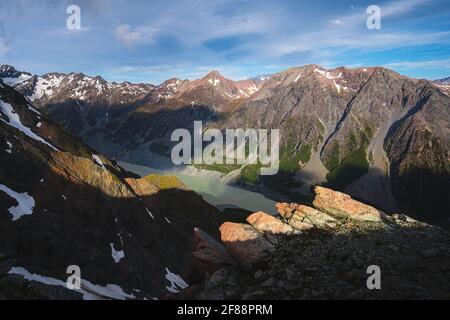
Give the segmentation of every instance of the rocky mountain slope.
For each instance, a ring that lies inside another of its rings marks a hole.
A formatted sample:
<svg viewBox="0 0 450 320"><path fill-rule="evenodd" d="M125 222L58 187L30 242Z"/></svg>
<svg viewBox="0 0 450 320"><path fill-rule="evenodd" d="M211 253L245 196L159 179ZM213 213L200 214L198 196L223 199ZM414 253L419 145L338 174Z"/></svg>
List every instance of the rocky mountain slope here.
<svg viewBox="0 0 450 320"><path fill-rule="evenodd" d="M78 107L79 99L65 93L57 93L34 100L40 110L94 147L111 156L144 165L154 165L148 156L150 152L167 157L170 153L170 134L177 128L192 129L194 120L204 121L204 127L226 128L272 128L281 130L280 174L272 177L259 176L260 166L201 166L202 169L214 170L233 175L232 181L264 191L270 189L280 192L294 200L312 199L311 185L322 184L341 190L385 210L403 209L426 220L447 219L449 210L450 142L449 128L450 116L450 93L447 84L407 78L385 68L339 68L328 70L316 65L288 69L273 75L241 81L232 81L213 71L201 79L191 81L172 79L146 91L120 106L113 104L99 108L96 100L110 95L98 91L96 98L89 96L84 102L91 107ZM31 97L35 93L25 93L25 86L18 80L28 76L10 71L6 75L18 90ZM65 86L54 86L53 92L66 92ZM95 95L95 86L91 84L91 92ZM433 210L427 204L434 203ZM239 178L235 179L237 168Z"/></svg>
<svg viewBox="0 0 450 320"><path fill-rule="evenodd" d="M353 199L348 195L325 188L316 187L313 207L292 203L277 203L279 218L260 211L247 216L247 223L226 222L220 227L221 242L214 241L200 230L195 230L196 245L193 254L197 262L196 267L203 272L203 280L174 296L180 298L209 299L440 299L450 298L450 235L439 228L423 223L401 214L388 214ZM380 271L380 289L369 289L367 282L377 266Z"/></svg>
<svg viewBox="0 0 450 320"><path fill-rule="evenodd" d="M175 292L188 285L185 280L192 250L191 232L194 227L200 227L214 235L223 220L219 211L204 201L200 196L189 190L174 177L152 175L140 178L126 172L109 159L82 143L53 122L48 120L19 93L0 80L0 298L61 299L131 299L156 298L168 292ZM73 291L66 288L67 268L70 264L81 267L81 289Z"/></svg>
<svg viewBox="0 0 450 320"><path fill-rule="evenodd" d="M450 95L430 81L410 79L383 68L336 69L328 70L313 65L299 68L294 68L273 76L260 90L246 101L218 126L224 127L257 127L280 128L282 140L280 171L293 175L293 180L303 182L298 191L307 192L310 186L321 182L344 191L384 209L394 210L400 207L422 215L427 218L435 218L448 212L449 200L448 194L450 142L449 137L450 109ZM430 210L423 205L430 201L438 205L439 210Z"/></svg>
<svg viewBox="0 0 450 320"><path fill-rule="evenodd" d="M448 299L450 292L450 237L447 232L404 215L380 210L353 199L349 195L318 186L311 206L293 203L277 203L278 218L259 211L245 217L246 223L237 217L231 222L225 222L224 216L174 177L153 175L139 178L124 170L115 163L66 132L57 124L49 120L22 95L0 80L0 299L149 299L156 298L237 299L263 298L270 299L373 298ZM81 268L81 289L71 290L66 288L67 267L75 264ZM381 268L381 290L368 290L367 285L367 268L374 265ZM429 104L439 106L432 93Z"/></svg>

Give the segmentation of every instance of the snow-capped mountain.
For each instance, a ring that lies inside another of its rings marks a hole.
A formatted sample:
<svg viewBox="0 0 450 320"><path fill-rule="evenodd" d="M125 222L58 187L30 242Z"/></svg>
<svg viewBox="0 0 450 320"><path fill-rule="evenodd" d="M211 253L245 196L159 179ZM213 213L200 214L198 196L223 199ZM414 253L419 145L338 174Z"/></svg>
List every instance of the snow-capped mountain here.
<svg viewBox="0 0 450 320"><path fill-rule="evenodd" d="M256 173L249 180L245 173L247 169L241 168L241 182L255 186L274 187L279 191L290 196L309 196L310 185L328 184L387 210L394 210L405 205L418 215L430 217L448 207L448 198L442 192L448 189L450 140L448 136L450 89L445 80L438 82L408 78L388 69L377 67L348 69L343 67L328 70L316 64L293 68L274 74L241 81L231 81L214 70L201 79L192 80L170 79L159 85L112 84L99 77L90 77L80 74L49 74L39 77L32 77L5 67L7 78L20 92L31 98L39 109L71 132L110 156L142 159L142 155L150 150L164 156L168 154L171 144L170 135L177 127L192 130L194 120L202 120L206 126L223 129L232 128L275 128L280 130L281 137L280 156L280 175L273 178L261 177ZM420 203L435 203L441 210L428 211ZM15 77L26 80L15 82ZM417 186L428 185L426 189Z"/></svg>
<svg viewBox="0 0 450 320"><path fill-rule="evenodd" d="M19 93L0 80L0 299L150 299L177 292L186 287L190 281L187 268L191 259L193 227L199 227L213 235L217 234L222 219L219 211L204 201L200 196L189 190L175 177L155 175L141 178L124 170L113 161L79 141L37 110ZM69 290L66 285L67 268L72 265L79 266L81 273L81 289Z"/></svg>
<svg viewBox="0 0 450 320"><path fill-rule="evenodd" d="M436 80L435 81L436 83L449 84L450 84L450 77L445 78Z"/></svg>

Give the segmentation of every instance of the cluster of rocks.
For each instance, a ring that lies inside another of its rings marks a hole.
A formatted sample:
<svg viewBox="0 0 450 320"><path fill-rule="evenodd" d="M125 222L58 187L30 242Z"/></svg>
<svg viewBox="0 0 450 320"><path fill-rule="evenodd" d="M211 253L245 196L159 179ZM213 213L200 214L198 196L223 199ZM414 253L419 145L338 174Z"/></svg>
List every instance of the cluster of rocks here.
<svg viewBox="0 0 450 320"><path fill-rule="evenodd" d="M278 218L259 211L247 217L247 223L224 222L220 228L221 243L196 228L194 256L198 269L203 271L203 280L189 291L190 298L207 299L250 299L254 298L277 299L311 299L332 298L336 299L383 298L450 298L450 236L439 228L417 221L403 214L387 214L363 203L356 201L346 194L321 187L316 187L313 207L292 203L277 203ZM368 276L366 268L371 265L378 265L382 271L382 290L368 290L366 283Z"/></svg>

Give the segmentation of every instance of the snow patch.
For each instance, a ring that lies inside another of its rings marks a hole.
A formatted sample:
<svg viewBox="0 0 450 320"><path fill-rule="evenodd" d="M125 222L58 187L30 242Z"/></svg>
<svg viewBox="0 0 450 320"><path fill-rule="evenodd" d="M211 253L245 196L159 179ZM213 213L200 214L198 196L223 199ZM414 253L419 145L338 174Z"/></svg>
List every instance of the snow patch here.
<svg viewBox="0 0 450 320"><path fill-rule="evenodd" d="M179 289L184 289L188 287L189 286L179 275L172 273L166 266L166 276L165 274L166 279L170 282L170 286L165 287L167 290L173 293L177 293L181 290Z"/></svg>
<svg viewBox="0 0 450 320"><path fill-rule="evenodd" d="M217 79L213 78L215 79L208 79L208 82L212 84L212 85L216 87L220 82L220 81L221 80Z"/></svg>
<svg viewBox="0 0 450 320"><path fill-rule="evenodd" d="M2 113L6 115L8 119L8 121L1 119L5 123L19 130L25 134L29 137L35 140L47 145L55 151L59 151L59 150L42 138L34 133L31 129L23 125L20 120L19 115L16 113L11 105L1 100L0 101L0 109Z"/></svg>
<svg viewBox="0 0 450 320"><path fill-rule="evenodd" d="M315 72L320 74L328 79L332 80L333 79L337 79L342 77L342 73L339 73L338 76L334 76L328 71L326 71L316 68L315 67L314 72Z"/></svg>
<svg viewBox="0 0 450 320"><path fill-rule="evenodd" d="M338 94L340 94L341 86L339 85L333 80L333 82L337 90Z"/></svg>
<svg viewBox="0 0 450 320"><path fill-rule="evenodd" d="M118 299L117 300L133 299L137 298L132 294L127 294L121 287L115 284L109 284L105 286L96 285L86 280L81 279L81 289L75 289L73 290L82 294L84 300ZM33 274L29 272L29 271L22 267L12 267L8 272L8 274L18 275L22 276L25 280L38 282L46 285L55 286L60 286L65 288L69 290L67 286L66 282L60 280L55 278L43 276L38 274Z"/></svg>
<svg viewBox="0 0 450 320"><path fill-rule="evenodd" d="M100 158L96 155L92 155L92 158L94 162L100 166L105 170L106 170L105 165L104 167L103 163Z"/></svg>
<svg viewBox="0 0 450 320"><path fill-rule="evenodd" d="M6 143L8 147L9 148L5 150L6 152L10 154L12 153L12 149L13 145L8 141L6 141Z"/></svg>
<svg viewBox="0 0 450 320"><path fill-rule="evenodd" d="M7 85L13 86L20 83L30 79L33 76L22 74L18 77L10 77L4 78L2 79L4 83L9 84Z"/></svg>
<svg viewBox="0 0 450 320"><path fill-rule="evenodd" d="M0 190L6 193L17 201L18 205L9 208L8 210L12 215L12 221L16 221L24 215L30 215L33 213L33 209L35 205L35 199L27 193L19 193L9 188L4 185L0 184Z"/></svg>
<svg viewBox="0 0 450 320"><path fill-rule="evenodd" d="M113 243L110 243L112 253L111 251L111 254L113 259L115 263L119 263L121 259L122 259L126 256L125 255L123 250L115 250L114 245Z"/></svg>
<svg viewBox="0 0 450 320"><path fill-rule="evenodd" d="M153 214L151 212L146 206L145 209L152 219L155 219Z"/></svg>
<svg viewBox="0 0 450 320"><path fill-rule="evenodd" d="M299 74L294 81L295 82L297 82L300 78L302 75L303 74Z"/></svg>

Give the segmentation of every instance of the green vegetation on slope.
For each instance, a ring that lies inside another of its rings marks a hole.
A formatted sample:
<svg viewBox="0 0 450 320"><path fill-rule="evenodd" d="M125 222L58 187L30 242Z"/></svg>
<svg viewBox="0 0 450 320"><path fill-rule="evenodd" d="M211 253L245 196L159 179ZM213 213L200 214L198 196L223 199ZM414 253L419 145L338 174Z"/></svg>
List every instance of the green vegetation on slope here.
<svg viewBox="0 0 450 320"><path fill-rule="evenodd" d="M369 167L369 163L367 159L367 153L365 148L361 147L356 151L343 160L342 163L329 172L326 177L328 182L327 185L333 188L342 189L355 180L363 175L368 172Z"/></svg>
<svg viewBox="0 0 450 320"><path fill-rule="evenodd" d="M260 170L262 166L261 164L249 164L251 165L246 165L241 171L241 178L245 181L249 183L256 184L258 181L258 177L260 173Z"/></svg>
<svg viewBox="0 0 450 320"><path fill-rule="evenodd" d="M324 164L328 170L332 170L338 166L340 162L340 147L338 142L336 141L334 141L332 146L331 149L331 154L327 157L329 158L325 159Z"/></svg>
<svg viewBox="0 0 450 320"><path fill-rule="evenodd" d="M310 159L312 151L310 144L303 144L299 150L295 152L291 157L289 154L290 149L285 148L281 151L279 168L281 172L290 173L297 172L300 168L299 162L306 163Z"/></svg>
<svg viewBox="0 0 450 320"><path fill-rule="evenodd" d="M206 164L194 164L193 166L199 169L201 169L215 171L227 174L233 171L242 167L242 165L238 164L210 164L212 165Z"/></svg>
<svg viewBox="0 0 450 320"><path fill-rule="evenodd" d="M169 176L153 174L151 174L146 176L143 178L151 184L154 185L160 189L173 189L186 188L180 180L174 176Z"/></svg>

